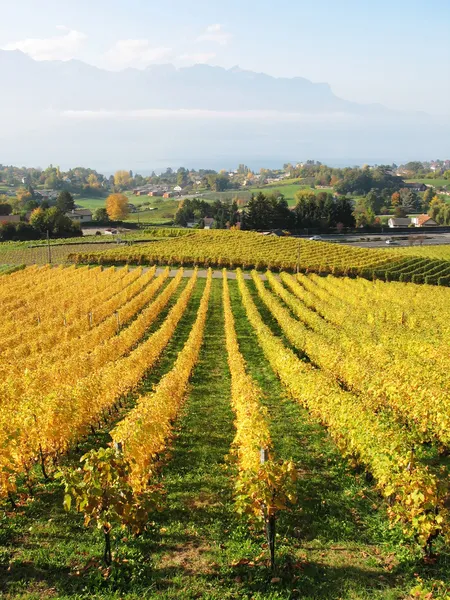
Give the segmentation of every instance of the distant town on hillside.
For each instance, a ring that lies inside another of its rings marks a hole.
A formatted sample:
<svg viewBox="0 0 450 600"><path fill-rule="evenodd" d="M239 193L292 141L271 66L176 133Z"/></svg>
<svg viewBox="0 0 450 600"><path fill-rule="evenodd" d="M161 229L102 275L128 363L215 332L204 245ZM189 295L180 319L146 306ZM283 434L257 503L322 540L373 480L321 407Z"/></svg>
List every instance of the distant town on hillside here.
<svg viewBox="0 0 450 600"><path fill-rule="evenodd" d="M130 170L119 170L108 176L90 168L78 167L64 171L52 165L44 169L0 165L0 240L36 239L48 234L54 237L74 236L89 232L89 226L103 226L102 233L111 233L111 227L125 222L127 227L168 225L225 229L231 227L258 230L281 230L298 231L311 229L330 230L389 227L393 228L450 226L450 159L424 161L416 161L399 164L338 168L326 166L319 161L288 162L278 169L253 170L243 163L230 170L191 169L183 167L143 176ZM111 197L121 205L122 209L108 209L108 202Z"/></svg>

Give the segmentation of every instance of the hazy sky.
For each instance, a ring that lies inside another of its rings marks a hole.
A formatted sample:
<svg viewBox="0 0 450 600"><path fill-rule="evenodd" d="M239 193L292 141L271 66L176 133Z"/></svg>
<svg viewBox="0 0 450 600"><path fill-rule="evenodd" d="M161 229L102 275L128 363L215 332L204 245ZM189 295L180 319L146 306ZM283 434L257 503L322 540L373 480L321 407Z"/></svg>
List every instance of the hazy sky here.
<svg viewBox="0 0 450 600"><path fill-rule="evenodd" d="M235 65L277 76L302 76L312 80L328 82L338 96L358 102L379 102L389 107L450 115L450 0L315 0L289 0L279 3L272 0L194 0L190 2L183 0L16 0L3 3L0 24L0 48L20 49L37 59L80 59L103 68L116 69L131 67L144 68L149 64L171 62L179 66L203 62L229 68Z"/></svg>

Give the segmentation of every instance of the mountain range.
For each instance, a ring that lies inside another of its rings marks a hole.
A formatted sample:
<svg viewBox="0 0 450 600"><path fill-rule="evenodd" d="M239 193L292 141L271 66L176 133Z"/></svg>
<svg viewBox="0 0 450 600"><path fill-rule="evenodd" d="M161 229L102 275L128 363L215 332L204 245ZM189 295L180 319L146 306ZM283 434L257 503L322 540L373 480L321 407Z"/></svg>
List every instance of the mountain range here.
<svg viewBox="0 0 450 600"><path fill-rule="evenodd" d="M0 77L3 89L0 99L0 108L33 107L43 109L76 110L92 110L119 109L123 110L156 109L197 109L229 111L238 110L264 110L325 112L355 112L359 114L386 111L381 105L361 105L336 97L327 83L314 83L302 77L288 78L277 78L261 73L243 70L237 67L228 70L203 64L177 69L171 64L153 65L144 70L130 68L120 71L109 71L100 69L77 60L61 61L36 61L20 51L0 51Z"/></svg>
<svg viewBox="0 0 450 600"><path fill-rule="evenodd" d="M20 51L0 51L0 163L44 165L48 162L64 165L88 164L106 169L188 165L226 167L242 161L263 166L269 161L282 161L312 158L338 161L397 160L450 154L447 139L450 126L422 113L410 114L391 110L378 104L363 105L337 97L327 83L314 83L302 77L280 78L235 68L229 69L202 64L178 69L169 64L151 66L144 70L106 71L79 61L36 61Z"/></svg>

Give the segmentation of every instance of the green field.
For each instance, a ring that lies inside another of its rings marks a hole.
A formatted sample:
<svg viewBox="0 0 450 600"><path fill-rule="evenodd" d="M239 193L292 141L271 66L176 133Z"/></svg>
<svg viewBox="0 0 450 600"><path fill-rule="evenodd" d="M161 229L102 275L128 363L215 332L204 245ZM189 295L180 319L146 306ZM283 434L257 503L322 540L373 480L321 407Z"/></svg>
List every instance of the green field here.
<svg viewBox="0 0 450 600"><path fill-rule="evenodd" d="M172 199L166 200L161 198L141 197L134 196L131 192L127 192L126 195L131 203L137 205L139 213L131 213L126 221L133 222L147 223L154 225L159 225L170 224L174 217L178 205L178 201ZM91 209L94 213L96 209L105 207L105 202L106 198L90 197L75 197L75 203L83 208ZM146 207L140 206L143 202L149 202L148 207L155 210L146 210Z"/></svg>
<svg viewBox="0 0 450 600"><path fill-rule="evenodd" d="M99 208L105 208L105 202L106 198L104 197L75 196L75 194L74 199L75 203L81 207L86 209L90 209L93 212Z"/></svg>
<svg viewBox="0 0 450 600"><path fill-rule="evenodd" d="M130 203L135 204L138 208L138 212L130 214L127 220L130 222L146 223L154 225L159 225L170 224L173 220L180 201L173 199L164 199L160 197L155 198L146 196L140 197L135 196L131 193L127 193ZM142 207L142 202L149 203Z"/></svg>
<svg viewBox="0 0 450 600"><path fill-rule="evenodd" d="M448 187L450 190L450 180L448 179L441 178L439 179L409 179L404 181L407 183L422 183L428 186L437 187Z"/></svg>

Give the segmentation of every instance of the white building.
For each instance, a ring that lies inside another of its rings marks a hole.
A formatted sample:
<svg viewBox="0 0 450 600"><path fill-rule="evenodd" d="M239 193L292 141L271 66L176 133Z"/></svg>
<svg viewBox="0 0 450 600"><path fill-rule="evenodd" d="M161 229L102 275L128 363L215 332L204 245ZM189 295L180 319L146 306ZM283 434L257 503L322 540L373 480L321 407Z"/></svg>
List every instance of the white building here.
<svg viewBox="0 0 450 600"><path fill-rule="evenodd" d="M388 221L388 226L391 228L402 228L409 227L411 224L411 219L409 218L390 218Z"/></svg>

